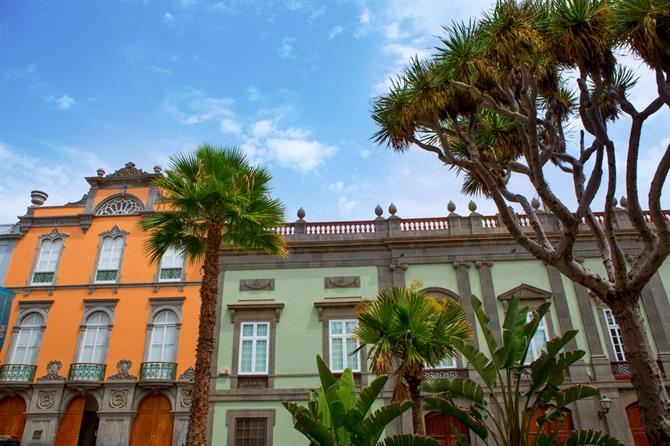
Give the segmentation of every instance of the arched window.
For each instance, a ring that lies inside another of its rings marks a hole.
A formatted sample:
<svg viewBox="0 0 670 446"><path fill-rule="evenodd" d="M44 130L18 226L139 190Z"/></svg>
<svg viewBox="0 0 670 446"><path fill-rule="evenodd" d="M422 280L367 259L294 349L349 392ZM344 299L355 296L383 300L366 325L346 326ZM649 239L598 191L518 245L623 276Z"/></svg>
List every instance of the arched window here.
<svg viewBox="0 0 670 446"><path fill-rule="evenodd" d="M86 320L86 325L82 336L77 363L87 363L100 364L104 363L108 345L110 318L104 311L94 311Z"/></svg>
<svg viewBox="0 0 670 446"><path fill-rule="evenodd" d="M94 279L94 283L112 283L117 282L119 278L119 274L127 232L120 230L116 225L109 231L103 232L101 235L98 257Z"/></svg>
<svg viewBox="0 0 670 446"><path fill-rule="evenodd" d="M127 215L139 213L145 209L142 204L136 197L125 195L127 196L113 196L103 201L97 208L95 212L95 216L122 215Z"/></svg>
<svg viewBox="0 0 670 446"><path fill-rule="evenodd" d="M44 320L40 314L36 313L30 313L21 320L20 327L16 336L14 346L9 363L14 364L18 364L35 365L42 335L42 327Z"/></svg>
<svg viewBox="0 0 670 446"><path fill-rule="evenodd" d="M177 333L178 319L174 312L167 310L161 310L154 317L147 357L147 362L176 362Z"/></svg>

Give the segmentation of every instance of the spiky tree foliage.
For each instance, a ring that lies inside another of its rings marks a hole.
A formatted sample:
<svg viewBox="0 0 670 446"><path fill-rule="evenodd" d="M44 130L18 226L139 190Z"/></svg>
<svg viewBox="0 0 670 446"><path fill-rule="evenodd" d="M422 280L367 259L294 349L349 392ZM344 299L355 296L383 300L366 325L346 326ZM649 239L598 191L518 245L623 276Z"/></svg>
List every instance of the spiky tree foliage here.
<svg viewBox="0 0 670 446"><path fill-rule="evenodd" d="M379 376L357 396L352 371L346 368L337 380L321 357L317 355L317 364L321 385L320 391L310 391L307 407L288 401L281 402L293 416L294 427L310 440L310 446L439 446L436 441L427 437L412 435L398 435L379 442L387 425L412 406L410 401L397 402L372 410L374 404L388 379L385 375Z"/></svg>
<svg viewBox="0 0 670 446"><path fill-rule="evenodd" d="M394 288L382 290L374 300L365 301L359 306L358 323L355 332L362 346L367 345L372 371L377 375L385 374L394 375L395 383L392 401L412 399L412 412L414 433L425 434L421 405L420 385L424 377L424 368L438 365L444 358L453 356L455 351L452 343L452 339L467 339L471 334L471 329L465 318L463 307L453 299L436 299L413 289Z"/></svg>
<svg viewBox="0 0 670 446"><path fill-rule="evenodd" d="M220 247L260 250L271 254L282 255L286 253L282 237L268 229L283 223L283 204L269 196L271 175L266 169L250 165L245 156L237 149L200 145L193 154L178 155L171 158L170 166L163 176L155 181L163 196L159 211L141 220L141 227L150 234L145 247L151 261L158 262L169 248L177 249L188 261L203 261L200 294L201 300L193 395L187 437L187 446L206 446L209 389L213 351Z"/></svg>
<svg viewBox="0 0 670 446"><path fill-rule="evenodd" d="M464 192L482 194L494 201L504 226L521 246L577 283L589 289L592 295L610 307L622 329L624 349L632 370L632 383L637 391L645 429L652 444L670 444L670 401L646 334L639 305L639 294L670 253L670 232L659 200L670 166L670 145L666 148L654 172L645 172L651 179L648 196L649 215L642 213L638 188L638 162L642 129L649 118L670 108L670 6L667 0L500 0L480 20L449 26L441 46L429 61L412 60L404 72L393 81L390 91L374 101L372 116L379 127L374 140L400 152L415 146L435 154L440 162L464 174ZM636 79L617 59L615 52L627 51L642 59L655 73L657 96L640 110L628 100ZM625 177L626 212L639 245L635 249L627 246L616 229L615 202L617 179ZM573 251L579 232L589 229L601 254L604 275L579 262ZM564 176L563 183L572 185L576 206L572 209L554 193L547 180L548 170ZM559 233L548 237L537 215L547 210L560 221ZM530 200L512 186L531 184L544 204L544 211L535 210ZM609 127L618 120L620 128L629 124L627 143L616 148ZM604 192L603 218L599 221L594 214L593 201L600 190ZM531 224L527 231L520 227L511 205L522 208ZM576 119L584 129L577 135L569 130ZM624 152L625 162L616 159Z"/></svg>
<svg viewBox="0 0 670 446"><path fill-rule="evenodd" d="M424 409L433 411L443 412L463 423L486 444L494 444L498 446L550 446L567 445L624 446L620 441L592 430L572 431L568 439L558 439L558 431L550 429L550 423L561 421L566 415L565 408L576 401L598 395L597 388L581 385L566 385L565 380L567 369L585 355L583 350L561 351L578 334L573 329L548 341L540 355L530 363L528 356L533 338L540 322L546 316L550 303L543 304L530 314L529 307L520 308L517 298L513 297L509 302L504 319L502 341L498 343L492 331L499 328L489 326L489 320L483 310L481 301L473 296L472 304L490 354L485 353L460 339L455 339L453 343L457 350L465 356L479 378L480 384L468 378L440 379L430 384L423 384L423 390L433 394L424 398Z"/></svg>

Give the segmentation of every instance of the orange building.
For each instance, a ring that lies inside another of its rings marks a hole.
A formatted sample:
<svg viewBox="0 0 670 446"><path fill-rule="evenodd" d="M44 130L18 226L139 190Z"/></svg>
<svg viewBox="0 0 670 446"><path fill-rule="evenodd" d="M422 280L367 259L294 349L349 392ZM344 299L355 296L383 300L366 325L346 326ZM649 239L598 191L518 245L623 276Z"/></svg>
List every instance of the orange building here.
<svg viewBox="0 0 670 446"><path fill-rule="evenodd" d="M198 326L200 265L187 264L177 252L168 252L159 265L149 263L143 247L147 236L137 223L160 204L160 193L150 183L162 173L159 166L150 174L129 163L123 168L107 176L101 168L94 177L86 177L91 189L81 200L58 206L43 206L46 194L34 190L33 204L19 220L21 237L17 240L4 285L15 292L7 329L8 336L0 353L0 433L21 438L22 444L39 445L183 445L186 432Z"/></svg>

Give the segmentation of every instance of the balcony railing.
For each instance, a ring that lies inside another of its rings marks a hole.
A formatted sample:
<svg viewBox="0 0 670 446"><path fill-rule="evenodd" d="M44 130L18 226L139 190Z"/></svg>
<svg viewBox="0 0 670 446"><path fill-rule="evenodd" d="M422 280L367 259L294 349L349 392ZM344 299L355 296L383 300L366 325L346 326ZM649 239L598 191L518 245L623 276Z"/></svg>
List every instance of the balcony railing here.
<svg viewBox="0 0 670 446"><path fill-rule="evenodd" d="M104 380L105 368L105 364L85 363L73 363L70 367L68 377L68 381L87 382L101 382Z"/></svg>
<svg viewBox="0 0 670 446"><path fill-rule="evenodd" d="M145 362L141 364L140 371L140 381L167 381L176 379L176 372L177 364L172 362Z"/></svg>
<svg viewBox="0 0 670 446"><path fill-rule="evenodd" d="M632 373L630 365L628 361L611 361L611 366L614 377L618 380L627 380L631 378ZM662 375L665 379L665 371L662 362L659 360L657 363Z"/></svg>
<svg viewBox="0 0 670 446"><path fill-rule="evenodd" d="M437 379L448 378L446 379L463 378L468 378L468 370L464 368L450 368L446 369L429 369L425 371L425 381L433 381Z"/></svg>
<svg viewBox="0 0 670 446"><path fill-rule="evenodd" d="M36 366L32 365L16 364L7 364L3 365L0 365L0 382L9 383L28 383L33 381L36 369Z"/></svg>

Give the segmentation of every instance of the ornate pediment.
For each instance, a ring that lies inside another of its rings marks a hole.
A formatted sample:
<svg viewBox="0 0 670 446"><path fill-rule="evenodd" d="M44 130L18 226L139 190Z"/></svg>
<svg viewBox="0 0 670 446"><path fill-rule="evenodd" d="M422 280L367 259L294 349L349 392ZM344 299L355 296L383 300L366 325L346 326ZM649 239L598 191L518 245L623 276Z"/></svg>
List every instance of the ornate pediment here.
<svg viewBox="0 0 670 446"><path fill-rule="evenodd" d="M107 175L106 177L126 177L141 176L149 174L136 166L133 162L127 162L124 167L112 173Z"/></svg>
<svg viewBox="0 0 670 446"><path fill-rule="evenodd" d="M514 295L522 304L526 301L544 301L549 299L552 297L552 293L537 287L536 287L524 283L503 293L498 296L498 299L504 302L509 301Z"/></svg>

